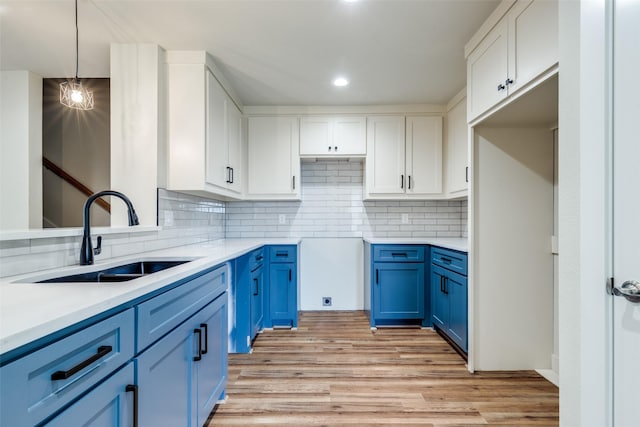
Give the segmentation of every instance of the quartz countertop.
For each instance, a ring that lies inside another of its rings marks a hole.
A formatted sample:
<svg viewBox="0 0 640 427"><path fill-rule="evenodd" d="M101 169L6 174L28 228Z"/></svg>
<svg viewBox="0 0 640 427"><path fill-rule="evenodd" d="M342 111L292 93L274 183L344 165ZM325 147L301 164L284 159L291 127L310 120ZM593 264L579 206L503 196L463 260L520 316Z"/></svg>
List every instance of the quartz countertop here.
<svg viewBox="0 0 640 427"><path fill-rule="evenodd" d="M365 237L364 241L371 244L414 244L431 245L463 252L468 252L468 238L397 238L393 237L387 238L375 238Z"/></svg>
<svg viewBox="0 0 640 427"><path fill-rule="evenodd" d="M276 244L280 245L300 243L300 239L227 239L149 252L97 262L91 266L74 266L41 272L4 278L0 280L0 355L99 314L127 303L204 270L227 262L264 245ZM193 259L193 261L156 273L126 282L113 283L33 283L54 277L98 270L137 260L161 259Z"/></svg>

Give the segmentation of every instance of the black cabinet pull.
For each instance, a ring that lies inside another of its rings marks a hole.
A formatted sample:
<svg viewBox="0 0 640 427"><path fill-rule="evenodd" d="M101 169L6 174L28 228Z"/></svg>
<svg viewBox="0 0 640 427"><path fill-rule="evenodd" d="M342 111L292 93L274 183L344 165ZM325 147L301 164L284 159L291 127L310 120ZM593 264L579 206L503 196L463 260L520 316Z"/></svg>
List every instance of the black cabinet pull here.
<svg viewBox="0 0 640 427"><path fill-rule="evenodd" d="M408 257L408 254L405 252L399 253L401 252L397 252L393 253L392 251L392 257Z"/></svg>
<svg viewBox="0 0 640 427"><path fill-rule="evenodd" d="M404 188L404 175L401 175L401 188Z"/></svg>
<svg viewBox="0 0 640 427"><path fill-rule="evenodd" d="M208 324L204 323L202 323L201 322L200 327L204 329L204 348L202 351L202 355L207 354L208 350Z"/></svg>
<svg viewBox="0 0 640 427"><path fill-rule="evenodd" d="M338 147L336 145L334 148L335 153L336 152L338 151Z"/></svg>
<svg viewBox="0 0 640 427"><path fill-rule="evenodd" d="M412 176L408 175L408 188L410 191L411 187L411 177Z"/></svg>
<svg viewBox="0 0 640 427"><path fill-rule="evenodd" d="M198 335L198 355L193 357L193 361L200 361L202 358L202 344L201 346L202 333L201 329L195 329L194 328L193 333Z"/></svg>
<svg viewBox="0 0 640 427"><path fill-rule="evenodd" d="M502 84L500 84L497 86L497 90L500 91L505 90L506 88L506 86Z"/></svg>
<svg viewBox="0 0 640 427"><path fill-rule="evenodd" d="M443 281L444 277L442 276L440 276L440 292L443 293L444 293L444 288Z"/></svg>
<svg viewBox="0 0 640 427"><path fill-rule="evenodd" d="M227 177L226 179L226 183L231 183L230 178L230 171L231 169L228 165L226 168L226 173Z"/></svg>
<svg viewBox="0 0 640 427"><path fill-rule="evenodd" d="M125 391L128 392L133 392L133 427L138 427L138 386L136 385L131 385L131 384L126 386Z"/></svg>
<svg viewBox="0 0 640 427"><path fill-rule="evenodd" d="M507 78L505 81L505 85L507 86L513 84L514 82L514 80L510 78Z"/></svg>
<svg viewBox="0 0 640 427"><path fill-rule="evenodd" d="M468 176L469 167L467 167L469 166L465 167L465 182L469 183L469 174Z"/></svg>
<svg viewBox="0 0 640 427"><path fill-rule="evenodd" d="M259 283L257 278L255 278L253 279L255 288L254 287L253 295L256 296L259 294Z"/></svg>
<svg viewBox="0 0 640 427"><path fill-rule="evenodd" d="M288 252L284 251L280 251L282 252L276 252L275 256L278 257L286 257L288 256Z"/></svg>
<svg viewBox="0 0 640 427"><path fill-rule="evenodd" d="M448 289L448 277L443 277L444 287L444 294L447 295L449 294Z"/></svg>
<svg viewBox="0 0 640 427"><path fill-rule="evenodd" d="M293 176L292 179L292 187L294 191L296 187L295 184L295 176Z"/></svg>
<svg viewBox="0 0 640 427"><path fill-rule="evenodd" d="M230 171L230 183L233 184L234 182L234 170L231 166Z"/></svg>
<svg viewBox="0 0 640 427"><path fill-rule="evenodd" d="M292 269L289 269L289 282L293 281L292 280Z"/></svg>
<svg viewBox="0 0 640 427"><path fill-rule="evenodd" d="M443 257L441 257L441 261L446 264L451 264L452 262L453 261L449 258Z"/></svg>
<svg viewBox="0 0 640 427"><path fill-rule="evenodd" d="M256 262L258 262L263 260L263 256L261 255L260 255L256 257Z"/></svg>
<svg viewBox="0 0 640 427"><path fill-rule="evenodd" d="M51 376L51 380L62 380L67 379L74 375L94 362L100 359L109 353L113 350L112 346L100 346L97 350L96 354L81 362L70 369L66 371L58 371L54 372Z"/></svg>
<svg viewBox="0 0 640 427"><path fill-rule="evenodd" d="M379 271L380 270L376 269L376 284L380 283L379 282Z"/></svg>
<svg viewBox="0 0 640 427"><path fill-rule="evenodd" d="M331 152L332 147L330 146L328 146L328 151Z"/></svg>

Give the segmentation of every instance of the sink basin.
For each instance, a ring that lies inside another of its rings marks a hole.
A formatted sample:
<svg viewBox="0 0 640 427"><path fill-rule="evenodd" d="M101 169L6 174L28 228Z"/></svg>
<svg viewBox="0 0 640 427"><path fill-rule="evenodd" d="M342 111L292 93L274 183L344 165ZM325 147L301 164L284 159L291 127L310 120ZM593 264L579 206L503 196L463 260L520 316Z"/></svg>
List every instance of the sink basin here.
<svg viewBox="0 0 640 427"><path fill-rule="evenodd" d="M81 282L122 282L132 280L143 276L161 271L189 262L189 260L177 260L168 261L148 260L134 262L101 270L52 278L35 282L38 283L58 283Z"/></svg>

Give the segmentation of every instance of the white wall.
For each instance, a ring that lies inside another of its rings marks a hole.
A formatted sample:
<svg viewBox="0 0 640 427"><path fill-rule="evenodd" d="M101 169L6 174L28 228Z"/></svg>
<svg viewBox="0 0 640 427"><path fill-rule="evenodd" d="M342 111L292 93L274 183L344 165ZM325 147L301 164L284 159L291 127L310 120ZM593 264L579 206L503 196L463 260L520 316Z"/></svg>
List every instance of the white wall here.
<svg viewBox="0 0 640 427"><path fill-rule="evenodd" d="M0 76L0 230L42 228L42 78L27 71L1 71Z"/></svg>
<svg viewBox="0 0 640 427"><path fill-rule="evenodd" d="M361 238L308 238L302 240L300 267L300 310L362 310L364 298L363 269L363 242ZM332 305L327 307L322 304L322 297L332 297Z"/></svg>
<svg viewBox="0 0 640 427"><path fill-rule="evenodd" d="M164 51L155 44L112 44L111 52L111 189L123 192L131 199L142 225L156 225L156 189L158 185L158 147L164 145L161 139L165 137L164 104ZM113 199L112 204L111 226L127 225L126 207L121 201Z"/></svg>
<svg viewBox="0 0 640 427"><path fill-rule="evenodd" d="M612 401L610 359L611 345L607 338L610 327L610 300L605 291L606 279L609 275L606 204L607 190L607 130L605 124L607 113L606 39L605 30L607 1L589 0L581 2L560 1L559 12L560 23L559 138L559 301L560 379L560 424L567 427L592 426L603 427L611 425L611 405Z"/></svg>
<svg viewBox="0 0 640 427"><path fill-rule="evenodd" d="M474 248L473 308L474 350L472 354L475 370L550 369L553 349L553 261L551 251L551 237L553 233L553 135L550 129L504 128L476 128L474 132L474 233L475 237Z"/></svg>

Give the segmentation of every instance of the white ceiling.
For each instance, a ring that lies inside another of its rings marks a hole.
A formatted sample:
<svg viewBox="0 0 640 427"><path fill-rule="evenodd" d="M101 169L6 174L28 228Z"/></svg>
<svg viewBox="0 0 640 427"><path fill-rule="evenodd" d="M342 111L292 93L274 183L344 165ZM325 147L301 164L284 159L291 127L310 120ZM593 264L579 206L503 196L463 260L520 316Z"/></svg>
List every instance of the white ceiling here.
<svg viewBox="0 0 640 427"><path fill-rule="evenodd" d="M500 1L496 0L363 0L352 2L335 0L79 0L80 53L79 77L109 77L109 43L151 42L170 50L206 50L211 54L245 105L363 105L432 103L444 104L466 84L464 45ZM0 70L28 69L45 77L70 77L75 74L74 31L74 0L0 0ZM334 88L330 81L339 74L346 75L352 82L347 88Z"/></svg>

